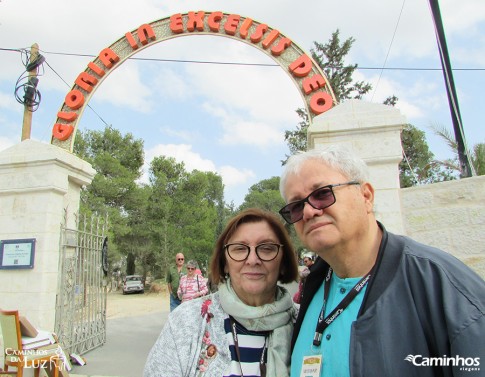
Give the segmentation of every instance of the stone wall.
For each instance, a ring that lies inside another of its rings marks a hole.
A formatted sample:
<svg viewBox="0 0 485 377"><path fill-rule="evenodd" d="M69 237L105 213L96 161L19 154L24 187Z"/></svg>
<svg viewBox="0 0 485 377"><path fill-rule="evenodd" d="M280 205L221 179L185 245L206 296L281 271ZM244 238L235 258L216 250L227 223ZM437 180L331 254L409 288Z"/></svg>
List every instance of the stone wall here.
<svg viewBox="0 0 485 377"><path fill-rule="evenodd" d="M26 316L37 328L54 331L56 302L59 281L60 229L66 212L69 226L74 226L74 215L79 208L81 186L90 184L95 172L91 165L68 152L52 145L28 139L12 147L0 152L0 240L35 239L35 254L34 267L30 269L0 269L0 308L7 310L19 310L20 314Z"/></svg>
<svg viewBox="0 0 485 377"><path fill-rule="evenodd" d="M403 222L406 234L419 242L434 246L452 254L464 262L477 272L485 280L485 175L458 180L419 186L400 190Z"/></svg>

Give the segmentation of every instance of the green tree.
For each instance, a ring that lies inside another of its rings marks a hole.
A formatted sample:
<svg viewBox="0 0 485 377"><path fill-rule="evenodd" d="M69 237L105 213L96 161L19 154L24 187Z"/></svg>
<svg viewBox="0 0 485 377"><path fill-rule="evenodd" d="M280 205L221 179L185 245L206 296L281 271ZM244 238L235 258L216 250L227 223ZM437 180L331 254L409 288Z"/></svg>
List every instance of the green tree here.
<svg viewBox="0 0 485 377"><path fill-rule="evenodd" d="M477 175L485 175L485 143L480 143L474 145L473 149L472 162L475 169Z"/></svg>
<svg viewBox="0 0 485 377"><path fill-rule="evenodd" d="M461 170L460 165L458 154L458 145L455 138L454 138L449 130L444 127L434 126L432 128L435 133L443 139L450 149L454 155L452 158L442 161L435 161L435 164L445 166L451 170L455 171L461 174ZM479 143L474 145L471 151L468 151L473 169L477 175L485 175L485 143Z"/></svg>
<svg viewBox="0 0 485 377"><path fill-rule="evenodd" d="M357 64L351 65L345 65L344 60L355 41L352 37L342 42L340 41L339 30L332 34L328 43L324 44L314 42L315 49L311 49L312 56L326 75L329 81L338 102L353 98L358 100L372 89L371 84L361 81L353 83L353 74L357 68ZM402 132L402 142L405 158L399 166L401 187L408 187L412 185L454 179L451 169L443 165L439 166L433 162L433 155L429 150L423 133L411 125L406 125ZM292 155L296 153L307 149L307 133L310 119L305 109L296 109L296 111L301 120L295 130L285 131L285 140ZM393 95L384 100L384 104L394 106L399 99Z"/></svg>
<svg viewBox="0 0 485 377"><path fill-rule="evenodd" d="M337 103L352 98L359 99L372 89L372 84L361 81L353 82L353 74L359 65L356 64L346 65L344 61L352 46L355 40L351 37L341 42L338 28L332 35L329 41L325 45L314 41L314 48L310 49L312 57L324 72L333 90ZM295 110L301 119L295 130L289 130L285 131L285 138L291 154L294 154L307 149L307 132L310 120L307 111L302 108ZM385 100L389 103L395 103L398 99L394 96ZM284 164L289 156L287 155Z"/></svg>
<svg viewBox="0 0 485 377"><path fill-rule="evenodd" d="M131 134L124 135L111 127L107 127L102 131L90 131L80 132L76 137L74 148L74 153L91 164L97 173L90 186L81 192L81 211L89 215L91 214L108 215L110 226L109 236L110 240L110 259L120 259L121 255L128 255L129 251L125 243L120 242L129 233L130 213L138 204L138 189L136 181L141 176L141 169L144 160L143 141L134 139Z"/></svg>
<svg viewBox="0 0 485 377"><path fill-rule="evenodd" d="M404 126L401 135L402 146L404 151L403 160L399 163L400 181L400 187L402 188L414 186L420 184L424 184L455 179L452 170L448 167L441 164L436 164L433 153L430 151L425 139L425 133L410 124Z"/></svg>
<svg viewBox="0 0 485 377"><path fill-rule="evenodd" d="M220 214L224 212L223 191L222 178L215 173L195 171L188 173L183 163L178 163L172 158L159 156L152 161L150 169L150 180L151 194L148 207L150 230L154 244L158 252L158 258L160 262L161 275L176 252L183 251L187 259L196 259L202 268L206 267L217 237L222 228L223 219Z"/></svg>
<svg viewBox="0 0 485 377"><path fill-rule="evenodd" d="M338 102L353 98L360 99L372 89L372 85L363 81L359 81L353 82L353 75L358 66L357 64L346 65L344 61L355 41L354 37L351 37L342 42L340 40L340 31L337 29L332 35L329 41L325 45L314 41L314 48L310 49L312 57L324 72L328 79Z"/></svg>
<svg viewBox="0 0 485 377"><path fill-rule="evenodd" d="M285 203L280 194L279 189L279 177L274 177L263 180L253 185L248 189L248 193L245 197L244 200L239 209L241 210L252 207L256 207L277 213L280 208L284 206Z"/></svg>

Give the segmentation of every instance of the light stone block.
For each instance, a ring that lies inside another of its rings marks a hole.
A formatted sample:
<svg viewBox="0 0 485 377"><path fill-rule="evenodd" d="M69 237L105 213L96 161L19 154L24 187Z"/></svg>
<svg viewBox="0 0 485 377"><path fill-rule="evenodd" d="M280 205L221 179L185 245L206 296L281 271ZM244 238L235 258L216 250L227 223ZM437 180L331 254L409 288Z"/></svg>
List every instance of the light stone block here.
<svg viewBox="0 0 485 377"><path fill-rule="evenodd" d="M53 331L55 323L55 309L59 278L60 236L61 226L67 208L68 218L73 224L74 213L79 209L79 196L82 185L89 185L95 174L91 165L59 147L30 140L25 140L19 144L0 152L0 233L1 240L36 238L34 269L0 270L0 293L2 308L18 310L41 328Z"/></svg>

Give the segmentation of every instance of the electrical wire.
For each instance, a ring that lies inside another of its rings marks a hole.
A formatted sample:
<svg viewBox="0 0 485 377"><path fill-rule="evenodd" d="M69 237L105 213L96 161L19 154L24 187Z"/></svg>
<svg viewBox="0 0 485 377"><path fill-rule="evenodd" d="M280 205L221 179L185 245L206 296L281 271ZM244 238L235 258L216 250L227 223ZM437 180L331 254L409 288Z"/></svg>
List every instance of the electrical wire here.
<svg viewBox="0 0 485 377"><path fill-rule="evenodd" d="M14 94L17 101L25 106L29 111L34 112L38 109L41 101L41 93L37 88L38 80L39 82L38 76L42 76L44 73L43 63L45 59L40 53L36 56L35 60L31 61L31 54L29 50L25 49L20 49L21 57L22 62L25 68L25 70L17 80L15 87ZM35 70L34 76L30 73ZM42 73L38 72L42 69Z"/></svg>
<svg viewBox="0 0 485 377"><path fill-rule="evenodd" d="M46 61L45 63L53 72L55 74L65 83L67 87L71 87L69 85L54 68ZM96 112L92 106L88 103L87 106L105 125L109 127L110 125Z"/></svg>
<svg viewBox="0 0 485 377"><path fill-rule="evenodd" d="M158 58L143 58L131 57L127 60L153 61L156 62L182 63L203 64L229 65L252 66L280 67L280 65L275 63L256 63L234 62L209 61L199 60L166 59ZM377 67L357 66L356 70L379 70L410 71L442 71L442 68L411 67ZM96 58L98 55L87 54L41 51L45 54L80 57L85 57ZM453 68L453 71L485 71L485 67L483 68ZM19 49L0 48L0 51L6 51L19 52ZM339 69L339 67L330 67L331 68Z"/></svg>
<svg viewBox="0 0 485 377"><path fill-rule="evenodd" d="M371 102L373 102L374 96L376 92L380 82L382 75L384 71L384 67L386 66L389 55L392 48L393 42L396 35L397 31L403 11L405 4L406 0L403 0L402 6L399 15L391 40L383 65L383 69L381 69L378 79L371 98Z"/></svg>
<svg viewBox="0 0 485 377"><path fill-rule="evenodd" d="M415 184L418 185L420 184L419 180L416 174L411 166L410 162L406 154L404 149L402 147L402 154L405 160L410 172L413 177L415 181Z"/></svg>

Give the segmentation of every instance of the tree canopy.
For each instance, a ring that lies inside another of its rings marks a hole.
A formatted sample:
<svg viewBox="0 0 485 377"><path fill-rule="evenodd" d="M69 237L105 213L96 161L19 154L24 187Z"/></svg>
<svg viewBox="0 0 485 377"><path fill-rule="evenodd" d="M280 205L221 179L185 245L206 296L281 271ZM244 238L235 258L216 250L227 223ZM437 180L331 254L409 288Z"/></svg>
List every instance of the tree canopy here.
<svg viewBox="0 0 485 377"><path fill-rule="evenodd" d="M173 262L173 256L178 252L183 252L187 258L197 260L201 268L206 268L215 241L223 226L225 215L222 178L215 173L195 171L187 172L183 163L177 163L174 159L161 156L154 158L150 165L148 183L140 182L144 160L142 140L135 140L131 134L124 135L110 126L101 131L86 131L77 137L74 151L77 155L91 163L97 172L91 185L82 191L81 211L86 213L109 214L110 224L110 260L112 268L120 268L123 273L130 274L139 273L145 276L162 277L168 264Z"/></svg>

